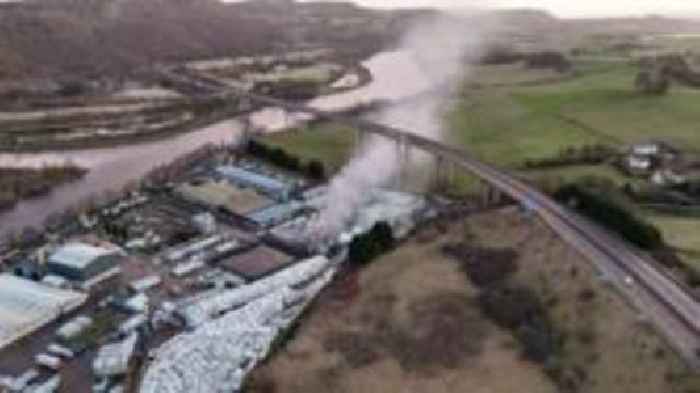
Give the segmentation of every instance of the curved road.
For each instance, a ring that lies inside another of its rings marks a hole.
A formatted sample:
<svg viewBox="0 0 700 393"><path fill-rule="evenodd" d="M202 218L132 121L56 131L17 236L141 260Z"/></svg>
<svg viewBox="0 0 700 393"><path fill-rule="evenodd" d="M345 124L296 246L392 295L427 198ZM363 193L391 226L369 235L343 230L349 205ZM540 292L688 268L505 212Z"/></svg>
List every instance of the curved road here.
<svg viewBox="0 0 700 393"><path fill-rule="evenodd" d="M573 246L596 266L603 276L614 284L640 313L640 321L653 324L670 344L693 369L700 369L700 360L698 356L700 347L700 305L689 293L687 289L662 270L656 268L655 262L631 245L574 212L566 209L544 194L505 171L484 163L472 157L468 152L401 130L366 120L325 112L303 105L247 93L233 93L263 104L282 107L289 111L309 113L321 119L349 124L364 132L371 132L420 149L440 157L468 171L520 203L530 207L563 239Z"/></svg>
<svg viewBox="0 0 700 393"><path fill-rule="evenodd" d="M639 312L641 321L651 323L692 368L700 370L700 304L690 295L689 291L662 270L656 268L655 262L631 245L577 214L561 206L550 198L507 172L477 160L466 151L442 144L406 131L358 118L320 110L304 104L294 103L237 90L222 85L215 79L202 75L181 75L165 69L168 78L202 93L194 99L195 103L211 103L236 102L231 107L232 112L238 110L241 100L247 100L264 105L284 108L290 112L309 113L320 119L349 124L359 130L380 135L406 145L418 148L454 164L471 173L520 203L531 208L563 239L574 247L595 265L601 274L614 285ZM217 116L226 116L224 112Z"/></svg>

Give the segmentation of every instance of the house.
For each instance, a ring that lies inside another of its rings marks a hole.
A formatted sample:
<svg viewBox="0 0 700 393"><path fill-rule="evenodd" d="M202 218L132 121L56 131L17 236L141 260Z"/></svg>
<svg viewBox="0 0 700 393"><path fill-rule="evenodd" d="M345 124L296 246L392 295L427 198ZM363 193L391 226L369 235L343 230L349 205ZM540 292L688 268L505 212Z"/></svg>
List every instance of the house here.
<svg viewBox="0 0 700 393"><path fill-rule="evenodd" d="M666 162L674 160L680 153L680 151L669 143L662 141L649 141L640 143L631 146L629 150L630 155L651 157L659 161Z"/></svg>
<svg viewBox="0 0 700 393"><path fill-rule="evenodd" d="M670 169L664 169L662 170L658 170L652 175L651 180L654 184L659 185L668 185L666 184L674 185L678 185L686 183L688 181L687 177L674 171Z"/></svg>
<svg viewBox="0 0 700 393"><path fill-rule="evenodd" d="M661 151L661 147L659 143L653 142L647 142L643 143L637 144L631 147L631 154L638 156L645 156L649 157L658 155Z"/></svg>
<svg viewBox="0 0 700 393"><path fill-rule="evenodd" d="M644 172L652 170L653 163L652 159L647 156L631 155L626 158L626 166L632 171L644 171Z"/></svg>

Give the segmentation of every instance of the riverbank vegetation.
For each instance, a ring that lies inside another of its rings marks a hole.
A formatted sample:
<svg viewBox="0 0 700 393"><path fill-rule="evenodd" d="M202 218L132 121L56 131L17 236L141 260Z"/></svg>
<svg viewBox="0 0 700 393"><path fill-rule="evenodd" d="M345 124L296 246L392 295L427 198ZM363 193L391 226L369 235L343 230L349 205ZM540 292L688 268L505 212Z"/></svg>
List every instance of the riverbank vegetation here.
<svg viewBox="0 0 700 393"><path fill-rule="evenodd" d="M305 160L281 147L274 146L270 146L262 142L255 140L250 140L247 146L247 153L254 157L272 164L282 169L294 172L299 172L307 176L311 179L317 181L323 181L326 177L326 172L324 163L316 159Z"/></svg>
<svg viewBox="0 0 700 393"><path fill-rule="evenodd" d="M42 196L50 193L53 188L82 178L87 172L87 170L76 165L68 164L61 166L50 166L39 168L0 168L0 211L13 207L15 204L24 199Z"/></svg>

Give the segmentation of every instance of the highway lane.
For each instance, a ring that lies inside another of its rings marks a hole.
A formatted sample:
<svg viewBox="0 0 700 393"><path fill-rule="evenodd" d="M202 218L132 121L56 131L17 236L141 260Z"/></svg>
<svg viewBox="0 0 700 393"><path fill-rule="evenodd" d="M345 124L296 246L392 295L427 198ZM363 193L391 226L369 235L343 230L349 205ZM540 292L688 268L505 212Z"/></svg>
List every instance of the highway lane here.
<svg viewBox="0 0 700 393"><path fill-rule="evenodd" d="M579 215L563 207L536 189L504 171L481 162L470 155L467 151L444 145L409 132L389 127L366 120L328 113L297 104L255 95L247 95L255 101L281 107L298 112L309 112L321 119L349 124L364 131L381 135L442 157L483 180L520 203L533 207L540 217L563 239L588 259L602 272L640 313L640 319L653 325L692 368L700 369L700 359L697 352L700 347L700 304L689 294L688 290L663 271L657 268L650 258L626 242Z"/></svg>
<svg viewBox="0 0 700 393"><path fill-rule="evenodd" d="M295 103L241 91L221 88L218 93L203 99L225 100L244 97L260 104L280 107L292 112L310 113L319 119L348 124L362 131L377 134L428 152L444 159L471 173L520 203L533 208L555 233L577 250L596 266L640 313L641 320L652 324L692 368L700 370L700 360L698 356L700 345L700 305L685 288L663 271L657 268L653 262L639 250L581 216L563 207L541 192L505 171L477 160L464 150L442 144L409 132L360 118L322 111L302 103Z"/></svg>

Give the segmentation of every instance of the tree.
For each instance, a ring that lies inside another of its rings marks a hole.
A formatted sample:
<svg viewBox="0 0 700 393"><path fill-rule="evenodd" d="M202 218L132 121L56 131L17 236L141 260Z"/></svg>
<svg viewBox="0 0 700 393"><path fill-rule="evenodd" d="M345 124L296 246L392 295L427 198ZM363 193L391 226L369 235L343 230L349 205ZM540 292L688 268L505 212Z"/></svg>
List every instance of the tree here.
<svg viewBox="0 0 700 393"><path fill-rule="evenodd" d="M635 83L637 90L646 95L656 95L658 96L667 94L670 88L670 81L666 73L658 70L645 70L640 72L637 76Z"/></svg>
<svg viewBox="0 0 700 393"><path fill-rule="evenodd" d="M520 326L517 331L518 340L523 344L523 355L528 359L534 362L543 363L556 351L556 339L546 325L538 322L537 324L531 324Z"/></svg>
<svg viewBox="0 0 700 393"><path fill-rule="evenodd" d="M372 236L374 240L378 245L381 250L385 251L393 248L395 244L395 240L393 235L393 231L390 225L385 221L381 221L376 223L371 231Z"/></svg>
<svg viewBox="0 0 700 393"><path fill-rule="evenodd" d="M632 210L617 199L609 192L610 188L605 186L598 178L591 178L576 184L564 186L555 193L555 198L560 201L566 203L572 200L577 201L577 210L583 214L616 232L629 241L643 249L652 250L661 248L664 244L661 232L654 226L636 215Z"/></svg>
<svg viewBox="0 0 700 393"><path fill-rule="evenodd" d="M373 228L368 232L354 238L349 247L349 258L351 262L359 265L363 265L368 263L383 253L394 247L395 241L391 227L387 222L382 221L375 224Z"/></svg>
<svg viewBox="0 0 700 393"><path fill-rule="evenodd" d="M309 162L307 166L307 173L309 177L315 180L323 180L326 176L324 164L318 160L314 159Z"/></svg>
<svg viewBox="0 0 700 393"><path fill-rule="evenodd" d="M527 56L525 61L528 68L540 69L545 68L552 69L558 72L563 73L570 71L572 69L572 65L565 55L559 52L551 51L545 51L531 54Z"/></svg>

